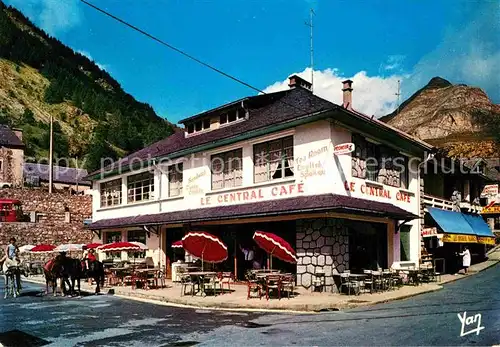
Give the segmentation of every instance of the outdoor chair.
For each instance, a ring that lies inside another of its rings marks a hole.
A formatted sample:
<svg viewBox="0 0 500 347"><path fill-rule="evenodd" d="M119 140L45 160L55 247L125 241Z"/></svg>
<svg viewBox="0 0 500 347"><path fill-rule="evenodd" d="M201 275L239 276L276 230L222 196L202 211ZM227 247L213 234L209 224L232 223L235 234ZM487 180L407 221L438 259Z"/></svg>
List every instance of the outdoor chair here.
<svg viewBox="0 0 500 347"><path fill-rule="evenodd" d="M266 299L269 300L269 295L270 291L276 290L278 295L278 298L280 301L281 297L281 292L282 288L281 277L280 275L268 275L266 278Z"/></svg>
<svg viewBox="0 0 500 347"><path fill-rule="evenodd" d="M342 293L342 288L346 286L348 295L350 295L351 291L351 287L353 289L354 293L355 294L359 294L361 290L361 286L360 282L355 280L351 280L350 276L350 272L344 272L340 274L341 282L340 290Z"/></svg>
<svg viewBox="0 0 500 347"><path fill-rule="evenodd" d="M284 291L286 291L288 299L290 299L291 294L293 296L295 284L295 278L293 275L289 274L286 275L282 276L281 283L283 292Z"/></svg>
<svg viewBox="0 0 500 347"><path fill-rule="evenodd" d="M364 274L368 276L363 280L364 284L364 288L366 289L369 288L371 294L374 290L374 281L373 277L372 270L363 270Z"/></svg>
<svg viewBox="0 0 500 347"><path fill-rule="evenodd" d="M216 288L218 283L216 274L213 276L206 276L199 278L199 285L203 296L206 296L207 292L207 289L211 289L212 292L215 297L216 293Z"/></svg>
<svg viewBox="0 0 500 347"><path fill-rule="evenodd" d="M382 291L383 287L382 271L372 271L372 273L374 284L374 288L375 292L379 292Z"/></svg>
<svg viewBox="0 0 500 347"><path fill-rule="evenodd" d="M195 287L200 285L198 283L198 282L193 281L193 277L191 275L187 274L183 274L180 279L181 289L181 296L185 295L186 293L186 288L189 287L191 288L191 295L194 296L195 292Z"/></svg>
<svg viewBox="0 0 500 347"><path fill-rule="evenodd" d="M156 286L156 288L165 288L166 284L165 283L166 275L165 277L165 273L162 269L155 274Z"/></svg>
<svg viewBox="0 0 500 347"><path fill-rule="evenodd" d="M259 300L260 299L262 299L262 287L260 283L255 280L247 280L247 290L248 288L247 296L247 300L249 300L251 296L251 293L258 293Z"/></svg>
<svg viewBox="0 0 500 347"><path fill-rule="evenodd" d="M319 287L321 293L322 292L326 289L326 277L324 272L323 271L319 271L314 274L314 275L311 288L312 288L312 291L315 291L317 287L318 289Z"/></svg>
<svg viewBox="0 0 500 347"><path fill-rule="evenodd" d="M232 273L230 272L220 272L218 275L218 281L220 285L221 293L224 294L224 284L226 284L228 288L228 291L231 292L230 282L234 281L234 277Z"/></svg>

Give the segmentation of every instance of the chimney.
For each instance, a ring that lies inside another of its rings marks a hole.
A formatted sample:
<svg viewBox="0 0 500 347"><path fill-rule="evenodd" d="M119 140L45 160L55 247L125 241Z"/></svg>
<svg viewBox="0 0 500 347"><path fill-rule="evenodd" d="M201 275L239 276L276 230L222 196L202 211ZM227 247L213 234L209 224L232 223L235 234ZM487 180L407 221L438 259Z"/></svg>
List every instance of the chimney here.
<svg viewBox="0 0 500 347"><path fill-rule="evenodd" d="M305 89L309 91L311 91L312 84L309 82L296 75L293 75L289 77L289 85L290 89L297 88L295 87L300 87Z"/></svg>
<svg viewBox="0 0 500 347"><path fill-rule="evenodd" d="M23 139L23 131L22 129L14 128L12 130L17 137L22 141Z"/></svg>
<svg viewBox="0 0 500 347"><path fill-rule="evenodd" d="M353 91L352 85L353 81L348 79L342 82L343 84L343 89L342 87L343 95L343 107L349 110L352 110L352 89Z"/></svg>

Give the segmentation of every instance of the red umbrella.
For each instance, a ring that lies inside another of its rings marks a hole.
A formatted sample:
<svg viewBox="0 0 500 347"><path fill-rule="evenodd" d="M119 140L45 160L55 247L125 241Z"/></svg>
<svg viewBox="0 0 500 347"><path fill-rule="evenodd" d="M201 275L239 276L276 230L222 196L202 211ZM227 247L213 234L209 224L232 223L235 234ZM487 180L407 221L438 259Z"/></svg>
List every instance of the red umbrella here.
<svg viewBox="0 0 500 347"><path fill-rule="evenodd" d="M182 238L182 245L185 250L195 257L202 259L202 270L203 268L203 262L206 261L212 263L218 263L227 259L228 255L227 247L218 237L203 231L191 231Z"/></svg>
<svg viewBox="0 0 500 347"><path fill-rule="evenodd" d="M105 244L97 247L98 250L105 252L109 252L128 251L141 251L141 249L140 245L129 242L115 242L113 243Z"/></svg>
<svg viewBox="0 0 500 347"><path fill-rule="evenodd" d="M178 240L178 241L173 242L171 246L173 248L183 248L183 244L182 240Z"/></svg>
<svg viewBox="0 0 500 347"><path fill-rule="evenodd" d="M90 243L85 245L86 249L95 249L103 245L100 243Z"/></svg>
<svg viewBox="0 0 500 347"><path fill-rule="evenodd" d="M43 244L33 247L30 251L30 252L35 253L49 253L53 251L56 247L55 245Z"/></svg>
<svg viewBox="0 0 500 347"><path fill-rule="evenodd" d="M271 268L272 266L272 257L274 256L284 261L291 263L296 263L297 259L295 253L295 251L288 242L283 239L275 234L261 231L255 231L253 238L260 248L264 249L271 257Z"/></svg>

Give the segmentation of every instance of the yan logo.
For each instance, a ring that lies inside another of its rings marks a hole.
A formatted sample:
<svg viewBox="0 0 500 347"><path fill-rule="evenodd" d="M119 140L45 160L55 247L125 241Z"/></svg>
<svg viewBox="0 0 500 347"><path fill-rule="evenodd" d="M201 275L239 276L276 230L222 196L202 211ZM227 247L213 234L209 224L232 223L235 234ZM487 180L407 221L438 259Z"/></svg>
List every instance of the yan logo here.
<svg viewBox="0 0 500 347"><path fill-rule="evenodd" d="M477 315L467 317L465 312L463 312L463 316L459 314L457 314L458 317L461 323L461 330L460 337L473 333L475 333L479 336L480 331L486 327L482 326L481 325L481 314L475 314ZM475 328L468 331L465 331L467 326L468 327L473 328L473 324L474 324L477 323L477 325Z"/></svg>

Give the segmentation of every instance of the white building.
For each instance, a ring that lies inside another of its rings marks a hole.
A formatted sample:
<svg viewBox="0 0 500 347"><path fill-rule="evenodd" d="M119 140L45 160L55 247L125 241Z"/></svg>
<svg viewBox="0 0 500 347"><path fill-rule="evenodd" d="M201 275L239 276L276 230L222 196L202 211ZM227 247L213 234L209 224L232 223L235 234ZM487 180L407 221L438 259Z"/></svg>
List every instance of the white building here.
<svg viewBox="0 0 500 347"><path fill-rule="evenodd" d="M296 272L298 285L309 287L316 271L323 270L326 274L326 284L334 289L335 275L347 269L389 267L396 261L408 260L418 264L420 252L420 195L419 164L432 146L352 109L352 81L344 81L344 106L335 105L312 94L309 83L296 76L291 76L289 90L245 98L184 120L185 132L179 132L88 176L93 182L93 222L89 227L96 232L96 241L111 242L116 240L145 242L150 248L148 256L169 272L172 253L170 245L190 230L205 230L220 236L228 247L230 257L221 266L242 275L239 245L252 245L252 236L256 229L275 233L287 240L297 251L298 263L292 265L273 260L275 265ZM352 143L355 149L351 153L347 144ZM377 165L367 158L378 158Z"/></svg>

